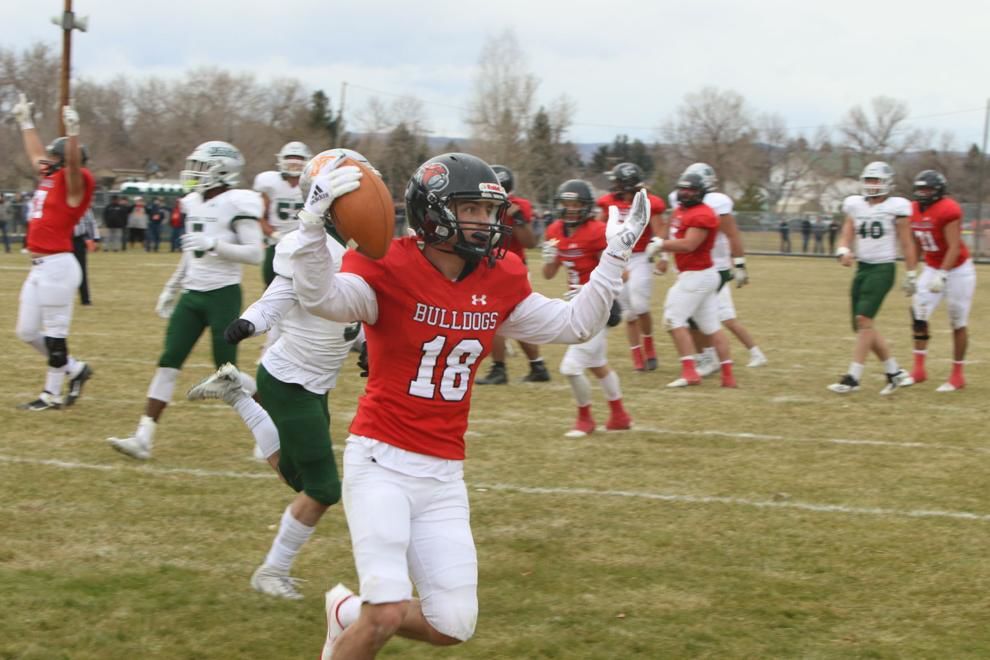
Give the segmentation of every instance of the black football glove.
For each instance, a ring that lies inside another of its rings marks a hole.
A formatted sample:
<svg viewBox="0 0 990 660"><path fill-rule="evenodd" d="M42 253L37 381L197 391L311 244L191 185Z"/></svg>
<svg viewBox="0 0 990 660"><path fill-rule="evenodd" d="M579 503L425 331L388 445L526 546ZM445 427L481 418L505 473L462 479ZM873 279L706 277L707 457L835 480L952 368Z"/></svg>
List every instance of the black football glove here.
<svg viewBox="0 0 990 660"><path fill-rule="evenodd" d="M224 331L224 338L227 343L236 345L241 341L254 335L255 331L255 326L249 321L243 318L239 318L230 323Z"/></svg>
<svg viewBox="0 0 990 660"><path fill-rule="evenodd" d="M620 324L622 320L622 310L618 300L613 300L609 315L607 322L607 327L614 327Z"/></svg>
<svg viewBox="0 0 990 660"><path fill-rule="evenodd" d="M357 364L361 371L360 374L361 377L368 377L369 373L369 361L368 354L367 343L366 341L362 343Z"/></svg>

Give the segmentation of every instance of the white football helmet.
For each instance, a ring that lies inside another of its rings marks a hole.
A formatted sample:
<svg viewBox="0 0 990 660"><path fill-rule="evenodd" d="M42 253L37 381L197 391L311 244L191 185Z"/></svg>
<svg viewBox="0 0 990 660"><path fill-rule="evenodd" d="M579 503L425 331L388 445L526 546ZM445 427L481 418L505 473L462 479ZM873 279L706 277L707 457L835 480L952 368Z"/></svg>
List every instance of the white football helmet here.
<svg viewBox="0 0 990 660"><path fill-rule="evenodd" d="M349 158L369 167L373 172L381 176L377 169L361 154L350 149L342 148L335 148L319 153L305 164L300 176L299 186L304 200L308 198L313 179L318 173L335 169L339 160Z"/></svg>
<svg viewBox="0 0 990 660"><path fill-rule="evenodd" d="M702 179L703 184L705 187L705 193L717 190L718 184L718 180L714 169L708 164L701 162L697 162L688 166L682 174L682 178L688 174L698 174Z"/></svg>
<svg viewBox="0 0 990 660"><path fill-rule="evenodd" d="M277 169L282 175L290 177L300 177L306 164L312 157L312 153L306 144L298 141L292 141L284 145L276 156Z"/></svg>
<svg viewBox="0 0 990 660"><path fill-rule="evenodd" d="M186 160L185 167L180 174L180 180L186 191L193 192L204 192L216 187L223 186L233 187L237 185L240 174L245 165L245 161L240 151L232 145L222 141L208 141L196 147Z"/></svg>
<svg viewBox="0 0 990 660"><path fill-rule="evenodd" d="M895 174L891 166L885 162L881 161L874 161L867 165L860 176L862 195L867 198L872 197L885 196L889 195L893 188L893 182ZM867 183L867 179L876 180Z"/></svg>

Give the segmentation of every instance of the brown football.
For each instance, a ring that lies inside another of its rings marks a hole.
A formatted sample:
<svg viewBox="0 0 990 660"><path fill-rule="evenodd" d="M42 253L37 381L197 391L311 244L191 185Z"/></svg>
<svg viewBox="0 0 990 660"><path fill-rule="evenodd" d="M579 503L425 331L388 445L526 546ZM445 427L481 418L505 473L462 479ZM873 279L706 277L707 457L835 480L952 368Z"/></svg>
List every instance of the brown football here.
<svg viewBox="0 0 990 660"><path fill-rule="evenodd" d="M359 252L373 259L379 259L386 254L394 233L395 211L392 197L384 181L367 166L347 157L341 165L355 165L363 171L359 188L336 199L331 206L331 212L341 233L357 243Z"/></svg>

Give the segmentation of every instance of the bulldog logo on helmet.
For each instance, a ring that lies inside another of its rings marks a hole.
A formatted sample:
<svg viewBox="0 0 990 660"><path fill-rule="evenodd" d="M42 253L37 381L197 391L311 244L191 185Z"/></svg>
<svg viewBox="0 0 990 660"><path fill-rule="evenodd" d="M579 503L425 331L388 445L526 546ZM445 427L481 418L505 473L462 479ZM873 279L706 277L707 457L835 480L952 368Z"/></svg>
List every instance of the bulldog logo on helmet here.
<svg viewBox="0 0 990 660"><path fill-rule="evenodd" d="M424 188L431 192L438 192L444 189L448 186L450 179L449 171L445 165L441 163L431 163L423 166L418 172L417 177Z"/></svg>

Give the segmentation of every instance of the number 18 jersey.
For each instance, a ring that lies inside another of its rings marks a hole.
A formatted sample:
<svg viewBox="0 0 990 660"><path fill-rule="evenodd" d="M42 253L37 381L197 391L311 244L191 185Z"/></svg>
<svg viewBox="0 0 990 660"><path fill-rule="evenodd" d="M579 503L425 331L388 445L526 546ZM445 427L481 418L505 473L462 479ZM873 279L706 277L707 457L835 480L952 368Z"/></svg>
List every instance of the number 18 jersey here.
<svg viewBox="0 0 990 660"><path fill-rule="evenodd" d="M881 202L872 205L861 195L852 195L843 201L842 210L853 221L856 244L854 252L858 260L865 263L883 263L894 262L897 257L897 218L909 218L912 213L911 204L907 199L900 197L889 197Z"/></svg>
<svg viewBox="0 0 990 660"><path fill-rule="evenodd" d="M370 367L368 381L350 430L353 434L369 437L412 452L452 460L464 460L464 435L467 430L471 391L479 361L490 351L496 329L532 291L526 266L511 252L490 267L483 262L464 278L454 282L446 278L425 258L413 237L394 240L384 258L375 261L352 250L345 255L340 272L357 274L374 290L378 309L376 323L365 325Z"/></svg>

